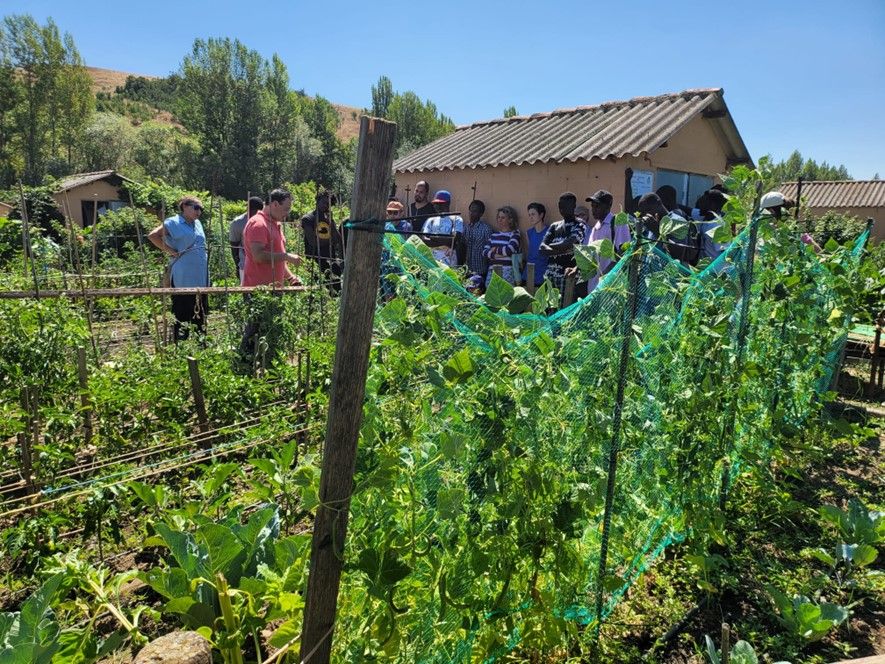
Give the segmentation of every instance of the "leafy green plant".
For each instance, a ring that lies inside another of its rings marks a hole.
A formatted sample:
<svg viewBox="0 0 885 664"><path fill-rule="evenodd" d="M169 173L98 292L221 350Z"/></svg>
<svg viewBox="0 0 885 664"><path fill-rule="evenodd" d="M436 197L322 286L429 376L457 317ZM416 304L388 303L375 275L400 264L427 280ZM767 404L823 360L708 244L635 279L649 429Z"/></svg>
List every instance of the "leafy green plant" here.
<svg viewBox="0 0 885 664"><path fill-rule="evenodd" d="M810 641L817 641L827 635L831 630L844 622L848 617L848 611L845 607L827 602L816 602L803 595L794 595L791 599L776 589L769 587L768 591L774 602L778 612L778 618L791 635Z"/></svg>
<svg viewBox="0 0 885 664"><path fill-rule="evenodd" d="M23 603L20 611L12 613L6 612L0 614L0 661L9 664L49 664L53 656L60 649L59 638L61 631L59 625L55 622L50 606L60 588L64 578L64 574L56 574L45 581L41 587Z"/></svg>
<svg viewBox="0 0 885 664"><path fill-rule="evenodd" d="M745 641L739 639L731 648L727 660L731 664L758 664L759 660L752 645ZM709 635L705 635L706 649L706 653L710 664L721 664L725 659L717 648ZM779 661L774 664L791 664L786 661Z"/></svg>

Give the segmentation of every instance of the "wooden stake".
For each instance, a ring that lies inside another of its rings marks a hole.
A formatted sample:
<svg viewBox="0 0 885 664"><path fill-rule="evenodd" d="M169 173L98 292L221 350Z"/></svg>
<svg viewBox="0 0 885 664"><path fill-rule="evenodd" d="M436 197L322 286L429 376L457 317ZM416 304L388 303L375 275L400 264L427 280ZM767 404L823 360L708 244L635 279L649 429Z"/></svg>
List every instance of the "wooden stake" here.
<svg viewBox="0 0 885 664"><path fill-rule="evenodd" d="M721 659L720 657L721 664L729 664L730 656L731 642L730 628L727 623L722 623L721 632Z"/></svg>
<svg viewBox="0 0 885 664"><path fill-rule="evenodd" d="M35 492L32 468L32 459L30 441L29 436L23 433L17 433L17 439L20 451L21 468L21 472L25 485L25 489L26 495L30 495Z"/></svg>
<svg viewBox="0 0 885 664"><path fill-rule="evenodd" d="M562 300L562 307L564 308L570 306L574 301L575 276L568 276L565 281L564 290Z"/></svg>
<svg viewBox="0 0 885 664"><path fill-rule="evenodd" d="M198 362L195 357L187 356L188 366L192 388L192 392L197 412L198 420L201 432L206 433L209 429L209 424L205 404L200 373L199 372ZM211 446L208 442L202 442L201 444L205 449Z"/></svg>
<svg viewBox="0 0 885 664"><path fill-rule="evenodd" d="M88 389L88 377L86 361L86 352L84 347L78 347L77 351L77 355L79 382L81 393L81 408L83 412L84 422L84 438L86 446L92 443L93 432L93 419L92 417L93 409Z"/></svg>
<svg viewBox="0 0 885 664"><path fill-rule="evenodd" d="M534 263L528 262L526 271L527 275L525 288L530 294L534 295L536 290L535 283L535 271L536 267Z"/></svg>
<svg viewBox="0 0 885 664"><path fill-rule="evenodd" d="M374 314L380 275L381 233L352 230L348 235L348 248L341 296L333 374L328 413L318 507L314 527L301 644L301 659L320 664L329 663L346 536L359 430L361 424ZM353 218L362 221L383 219L393 158L396 124L381 119L362 116L359 147L351 208Z"/></svg>

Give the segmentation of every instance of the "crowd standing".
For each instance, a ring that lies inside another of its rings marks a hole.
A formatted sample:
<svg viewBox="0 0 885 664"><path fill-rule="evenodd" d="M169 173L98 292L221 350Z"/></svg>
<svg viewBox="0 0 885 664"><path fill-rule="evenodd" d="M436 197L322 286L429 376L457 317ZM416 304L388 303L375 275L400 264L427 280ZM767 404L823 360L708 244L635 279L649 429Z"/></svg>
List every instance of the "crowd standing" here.
<svg viewBox="0 0 885 664"><path fill-rule="evenodd" d="M429 182L422 180L415 184L414 201L404 204L392 196L387 205L386 231L417 236L430 248L435 259L447 267L466 269L468 288L482 294L496 273L513 285L526 285L530 277L529 265L534 266L534 288L547 280L562 293L567 279L574 278L576 299L593 292L636 235L691 267L703 260L714 261L727 246L714 240L729 196L719 184L702 193L691 208L678 203L675 189L668 185L640 196L632 196L632 169L626 168L624 207L632 223L617 223L612 193L601 189L584 199L590 206L578 205L578 196L570 191L561 194L558 201L559 220L549 223L545 206L535 201L526 206L528 228L521 232L518 211L508 204L497 209L493 224L485 220L486 204L476 198L469 203L466 221L451 209L452 196L448 190L437 190L431 199ZM291 212L292 196L287 190L275 189L266 198L250 197L247 212L233 219L229 228L229 247L242 287L300 285L290 267L302 264L302 255L287 251L282 225ZM209 286L207 239L200 221L203 206L198 198L188 196L180 200L177 213L149 232L148 240L168 256L166 287L197 290ZM321 189L315 196L315 208L300 219L304 245L303 255L333 289L337 289L343 270L346 235L332 217L333 194ZM175 341L187 339L192 328L205 335L208 310L207 294L181 293L171 297ZM775 190L762 197L760 204L763 213L779 221L793 203ZM586 274L578 268L575 253L583 246L595 257L596 273ZM241 343L244 353L256 335L261 333L259 320L248 320ZM806 232L801 239L819 253L821 249ZM680 225L684 230L676 237L666 230ZM599 251L606 240L610 243L610 252Z"/></svg>

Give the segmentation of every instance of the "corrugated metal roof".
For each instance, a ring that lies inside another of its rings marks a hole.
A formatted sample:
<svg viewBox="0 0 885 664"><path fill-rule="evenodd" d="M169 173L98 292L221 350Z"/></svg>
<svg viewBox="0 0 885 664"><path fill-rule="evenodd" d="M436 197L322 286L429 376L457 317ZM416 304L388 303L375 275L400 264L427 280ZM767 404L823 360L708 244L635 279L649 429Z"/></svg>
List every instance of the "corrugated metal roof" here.
<svg viewBox="0 0 885 664"><path fill-rule="evenodd" d="M844 180L842 181L803 181L801 195L809 207L816 208L885 207L885 180ZM785 197L795 200L798 186L798 182L786 182L779 188Z"/></svg>
<svg viewBox="0 0 885 664"><path fill-rule="evenodd" d="M558 163L652 153L696 116L706 111L713 122L720 123L719 135L727 145L726 150L731 162L751 162L750 156L736 129L722 97L722 88L689 90L652 97L639 97L625 101L614 101L596 105L476 123L458 128L453 132L397 160L393 165L396 172L409 172L541 163Z"/></svg>
<svg viewBox="0 0 885 664"><path fill-rule="evenodd" d="M101 171L76 174L68 176L60 180L56 184L56 191L61 192L65 191L111 177L120 180L131 181L112 170Z"/></svg>

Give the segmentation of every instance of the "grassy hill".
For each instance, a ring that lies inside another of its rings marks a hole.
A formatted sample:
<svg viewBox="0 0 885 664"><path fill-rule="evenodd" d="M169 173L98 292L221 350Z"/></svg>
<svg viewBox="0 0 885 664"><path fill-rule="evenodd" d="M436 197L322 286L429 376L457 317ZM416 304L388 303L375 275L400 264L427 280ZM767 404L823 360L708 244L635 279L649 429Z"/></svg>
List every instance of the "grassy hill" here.
<svg viewBox="0 0 885 664"><path fill-rule="evenodd" d="M142 76L148 79L155 79L159 77L94 67L85 67L92 80L93 92L114 93L116 88L124 85L128 76ZM359 133L359 118L363 109L332 103L341 120L337 133L339 139L346 142L352 138L357 137ZM163 112L158 112L155 119L160 122L174 124L174 120L170 114Z"/></svg>

